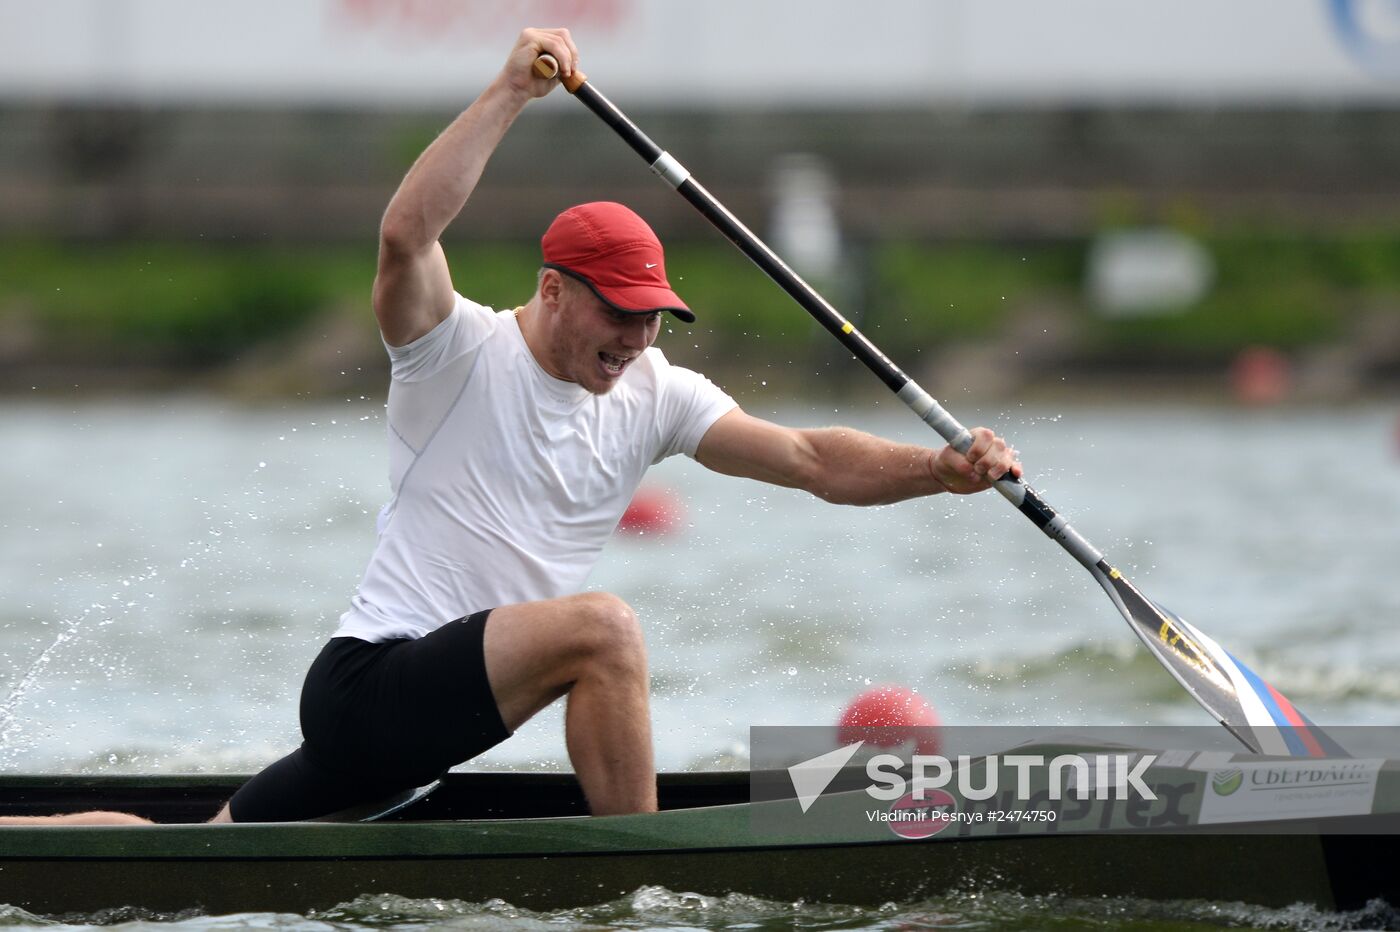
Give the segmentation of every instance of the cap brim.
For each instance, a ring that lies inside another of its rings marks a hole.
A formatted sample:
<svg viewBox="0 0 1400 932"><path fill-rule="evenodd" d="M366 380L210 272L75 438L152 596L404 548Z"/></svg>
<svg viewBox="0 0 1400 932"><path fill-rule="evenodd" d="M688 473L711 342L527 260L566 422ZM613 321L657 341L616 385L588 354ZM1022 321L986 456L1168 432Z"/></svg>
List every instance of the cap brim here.
<svg viewBox="0 0 1400 932"><path fill-rule="evenodd" d="M671 289L652 286L631 286L604 290L594 286L594 293L611 307L619 312L631 314L647 314L666 310L685 323L694 323L696 316Z"/></svg>
<svg viewBox="0 0 1400 932"><path fill-rule="evenodd" d="M580 273L556 263L545 262L544 267L554 269L586 285L593 294L617 312L631 314L648 314L666 310L685 323L695 323L696 316L673 290L662 286L636 284L601 287Z"/></svg>

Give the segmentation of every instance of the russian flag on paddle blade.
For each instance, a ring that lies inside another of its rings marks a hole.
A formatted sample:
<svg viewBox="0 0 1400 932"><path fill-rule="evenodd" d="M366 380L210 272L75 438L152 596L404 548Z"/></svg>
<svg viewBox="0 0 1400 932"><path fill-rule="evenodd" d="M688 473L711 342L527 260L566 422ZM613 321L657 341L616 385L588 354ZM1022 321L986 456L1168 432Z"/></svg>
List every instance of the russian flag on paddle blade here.
<svg viewBox="0 0 1400 932"><path fill-rule="evenodd" d="M1194 638L1217 663L1233 686L1240 709L1262 752L1271 755L1288 755L1298 757L1349 757L1346 751L1312 722L1280 692L1216 642L1164 607L1153 602L1154 607Z"/></svg>
<svg viewBox="0 0 1400 932"><path fill-rule="evenodd" d="M1281 693L1238 659L1226 651L1227 655L1246 680L1251 690L1271 716L1292 755L1312 757L1344 757L1349 756L1340 746L1317 727Z"/></svg>

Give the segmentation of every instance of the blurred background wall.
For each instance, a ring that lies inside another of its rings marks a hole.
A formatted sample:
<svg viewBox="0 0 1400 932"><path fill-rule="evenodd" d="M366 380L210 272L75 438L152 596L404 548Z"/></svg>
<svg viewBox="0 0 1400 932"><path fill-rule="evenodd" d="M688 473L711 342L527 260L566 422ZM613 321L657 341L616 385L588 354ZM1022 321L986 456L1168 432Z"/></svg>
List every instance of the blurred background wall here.
<svg viewBox="0 0 1400 932"><path fill-rule="evenodd" d="M314 0L195 4L164 0L0 1L0 387L13 391L198 386L258 395L382 389L383 367L367 305L379 214L411 160L492 77L522 25L569 25L594 83L935 391L1145 393L1339 400L1395 391L1400 364L1400 0L1252 0L1127 4L1110 0L895 0L864 7L839 1L680 4L649 0ZM670 355L729 376L753 373L755 356L796 360L762 372L777 384L805 379L813 366L844 380L827 340L581 106L556 92L519 119L446 241L459 291L500 307L528 299L539 233L563 206L597 197L625 201L641 211L669 242L672 278L703 315L691 338L667 337Z"/></svg>

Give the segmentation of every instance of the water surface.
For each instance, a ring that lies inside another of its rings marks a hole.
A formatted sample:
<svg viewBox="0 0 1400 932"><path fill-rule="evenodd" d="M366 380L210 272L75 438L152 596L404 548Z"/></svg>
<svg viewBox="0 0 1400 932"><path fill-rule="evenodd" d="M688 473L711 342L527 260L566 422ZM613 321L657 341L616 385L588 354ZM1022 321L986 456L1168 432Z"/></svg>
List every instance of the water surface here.
<svg viewBox="0 0 1400 932"><path fill-rule="evenodd" d="M249 772L296 744L296 697L301 677L351 595L371 547L374 515L386 495L383 407L369 400L249 409L205 398L103 403L7 402L0 415L8 455L0 463L0 762L3 772ZM650 483L671 492L687 513L676 535L616 538L589 583L631 601L643 620L651 649L658 766L669 769L745 766L751 724L830 724L851 697L873 683L897 682L919 689L951 724L1201 724L1205 715L1143 650L1091 577L996 495L944 496L873 509L831 507L801 493L725 478L678 457L653 470ZM1031 483L1151 596L1178 611L1256 668L1322 724L1396 724L1400 707L1400 606L1393 580L1400 549L1400 475L1394 407L1258 411L1167 405L1111 408L1065 406L958 412L967 422L993 424L1021 448ZM545 928L707 929L1110 928L1393 928L1388 906L1346 915L1207 902L1076 901L967 893L873 910L643 890L620 902L539 915L507 905L369 898L310 916L153 917L117 912L81 920L178 929ZM932 434L900 407L749 409L799 426L841 422L908 441L931 442ZM560 714L551 710L471 766L566 768ZM12 909L0 912L0 926L63 928Z"/></svg>

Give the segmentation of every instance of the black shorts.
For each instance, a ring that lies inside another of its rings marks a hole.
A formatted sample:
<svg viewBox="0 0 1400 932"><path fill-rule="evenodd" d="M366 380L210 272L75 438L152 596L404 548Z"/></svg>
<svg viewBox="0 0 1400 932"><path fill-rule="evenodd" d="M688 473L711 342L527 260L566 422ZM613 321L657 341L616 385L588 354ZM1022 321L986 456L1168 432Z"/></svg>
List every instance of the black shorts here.
<svg viewBox="0 0 1400 932"><path fill-rule="evenodd" d="M234 822L296 821L314 818L431 782L449 768L478 755L509 736L487 681L483 644L488 610L446 624L421 638L372 643L349 637L331 638L307 673L301 696L302 747L257 774L235 794L229 805Z"/></svg>

